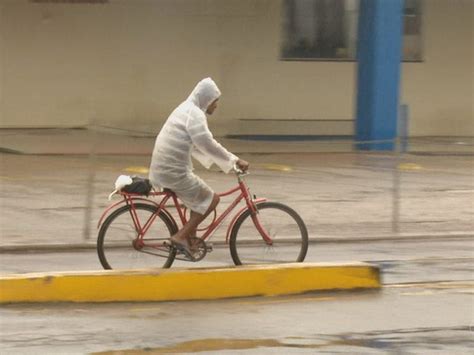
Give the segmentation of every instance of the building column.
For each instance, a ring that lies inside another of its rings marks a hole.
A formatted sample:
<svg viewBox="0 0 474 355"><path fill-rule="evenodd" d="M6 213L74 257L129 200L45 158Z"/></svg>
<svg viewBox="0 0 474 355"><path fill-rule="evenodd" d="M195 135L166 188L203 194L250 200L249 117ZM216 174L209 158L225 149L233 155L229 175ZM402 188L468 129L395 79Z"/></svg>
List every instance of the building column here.
<svg viewBox="0 0 474 355"><path fill-rule="evenodd" d="M358 60L357 79L356 141L386 141L388 142L356 143L357 150L394 150L394 140L397 135L397 115L399 103L399 94L401 51L403 24L403 6L404 0L360 0L360 7L357 56Z"/></svg>

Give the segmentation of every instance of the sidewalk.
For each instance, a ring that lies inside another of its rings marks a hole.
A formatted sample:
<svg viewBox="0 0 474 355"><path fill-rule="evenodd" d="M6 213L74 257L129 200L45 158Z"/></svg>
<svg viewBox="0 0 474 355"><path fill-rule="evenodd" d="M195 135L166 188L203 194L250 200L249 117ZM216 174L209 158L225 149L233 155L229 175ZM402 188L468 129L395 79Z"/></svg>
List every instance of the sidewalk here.
<svg viewBox="0 0 474 355"><path fill-rule="evenodd" d="M23 154L46 155L86 155L90 154L103 155L152 155L155 138L154 134L134 134L133 132L109 129L92 130L80 129L69 129L15 130L0 130L1 141L0 146L0 152ZM257 141L233 139L219 137L219 142L229 149L237 154L248 153L277 153L281 152L290 153L329 152L345 152L352 151L352 142L348 140L336 142L330 141L294 141L290 142L280 141Z"/></svg>
<svg viewBox="0 0 474 355"><path fill-rule="evenodd" d="M296 209L306 222L312 242L370 241L388 239L411 239L453 237L472 237L474 229L474 139L416 139L410 145L410 154L353 152L352 141L251 141L231 139L218 139L225 147L252 162L252 173L248 179L252 193L285 203ZM110 202L106 198L111 191L116 177L121 174L132 174L146 175L155 138L151 136L125 136L116 132L54 129L36 130L10 130L0 130L1 185L0 252L22 252L30 250L69 250L95 247L96 224L102 212ZM197 173L217 191L227 190L234 182L230 176L196 166ZM399 232L393 232L394 201L398 201ZM221 230L212 241L215 245L223 242L225 230ZM399 185L398 198L395 194L396 177Z"/></svg>
<svg viewBox="0 0 474 355"><path fill-rule="evenodd" d="M90 154L105 155L151 155L156 134L113 129L100 128L95 130L79 129L0 129L0 152L7 153L42 155L86 155ZM220 137L217 139L231 151L238 153L281 153L354 152L353 139L333 139L329 137L315 137L311 140L298 141L233 139ZM408 148L408 153L429 153L474 155L474 137L456 137L450 138L438 137L411 138Z"/></svg>

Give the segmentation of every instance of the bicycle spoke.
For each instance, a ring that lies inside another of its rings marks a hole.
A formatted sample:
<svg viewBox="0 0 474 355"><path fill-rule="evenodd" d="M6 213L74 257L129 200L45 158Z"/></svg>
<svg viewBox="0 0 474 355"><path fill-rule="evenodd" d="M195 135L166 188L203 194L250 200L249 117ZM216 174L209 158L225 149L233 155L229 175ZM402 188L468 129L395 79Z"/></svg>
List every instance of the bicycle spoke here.
<svg viewBox="0 0 474 355"><path fill-rule="evenodd" d="M260 225L271 239L271 243L268 244L257 229L249 211L237 221L231 234L231 253L235 264L276 263L296 262L304 259L308 245L306 228L300 217L291 209L283 204L266 202L259 205L257 218Z"/></svg>
<svg viewBox="0 0 474 355"><path fill-rule="evenodd" d="M156 267L162 265L169 267L173 261L175 253L164 247L162 242L170 237L174 233L176 228L169 220L166 216L160 215L156 217L150 225L145 235L138 238L139 233L137 232L129 211L130 206L124 206L109 216L103 224L99 233L98 245L99 257L104 268L125 269ZM136 204L135 207L138 220L141 226L145 225L153 217L157 207L145 204Z"/></svg>

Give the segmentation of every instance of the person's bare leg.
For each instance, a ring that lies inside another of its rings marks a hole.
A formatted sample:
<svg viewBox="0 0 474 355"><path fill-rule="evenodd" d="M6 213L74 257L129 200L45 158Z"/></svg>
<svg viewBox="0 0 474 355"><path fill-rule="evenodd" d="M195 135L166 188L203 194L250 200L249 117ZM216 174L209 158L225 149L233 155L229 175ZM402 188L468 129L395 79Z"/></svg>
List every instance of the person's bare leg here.
<svg viewBox="0 0 474 355"><path fill-rule="evenodd" d="M195 236L198 225L216 208L220 200L219 196L216 194L214 194L211 204L205 214L200 214L196 212L192 211L191 212L190 218L187 222L175 235L170 238L179 243L186 245L190 248L189 238Z"/></svg>

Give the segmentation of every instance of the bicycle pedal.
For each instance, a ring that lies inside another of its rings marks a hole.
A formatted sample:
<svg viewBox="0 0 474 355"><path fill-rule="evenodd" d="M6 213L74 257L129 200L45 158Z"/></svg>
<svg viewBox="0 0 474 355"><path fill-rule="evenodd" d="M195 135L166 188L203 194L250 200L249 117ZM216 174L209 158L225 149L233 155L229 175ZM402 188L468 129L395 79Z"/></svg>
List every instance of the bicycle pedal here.
<svg viewBox="0 0 474 355"><path fill-rule="evenodd" d="M176 248L177 252L177 255L183 256L186 261L191 261L193 262L197 260L193 254L194 253L189 253L189 252L182 248Z"/></svg>
<svg viewBox="0 0 474 355"><path fill-rule="evenodd" d="M177 254L175 258L175 260L178 260L188 262L196 262L196 259L191 259L185 255L183 254Z"/></svg>
<svg viewBox="0 0 474 355"><path fill-rule="evenodd" d="M211 244L206 244L206 248L207 252L212 252L213 250L213 245Z"/></svg>

